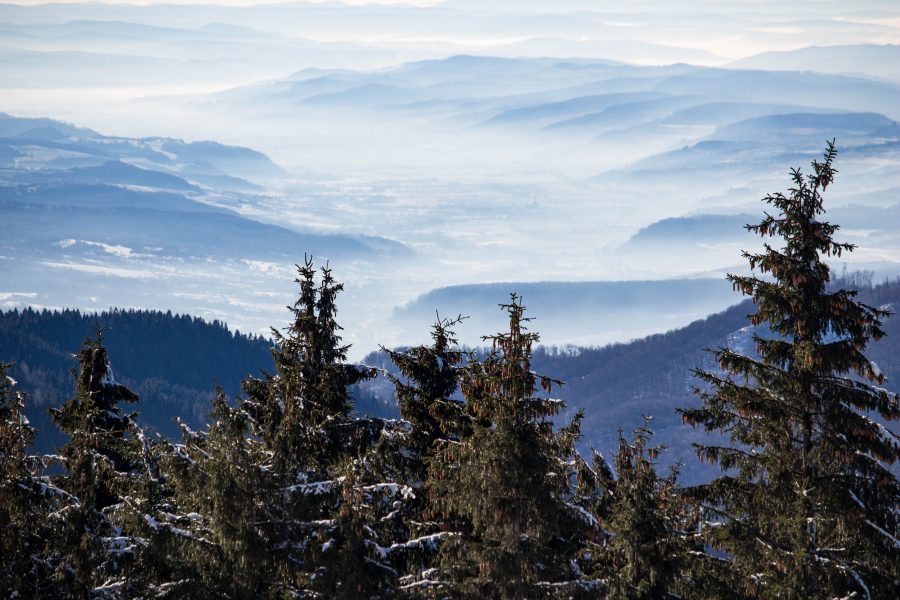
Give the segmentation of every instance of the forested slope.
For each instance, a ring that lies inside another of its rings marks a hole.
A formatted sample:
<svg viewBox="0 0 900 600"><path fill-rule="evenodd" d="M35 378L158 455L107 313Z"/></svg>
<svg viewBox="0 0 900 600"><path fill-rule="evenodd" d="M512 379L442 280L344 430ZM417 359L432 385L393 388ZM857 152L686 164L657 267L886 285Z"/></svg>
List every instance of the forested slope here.
<svg viewBox="0 0 900 600"><path fill-rule="evenodd" d="M684 479L691 482L713 474L696 460L690 445L705 435L683 425L675 409L694 405L697 401L692 391L697 382L693 375L695 368L713 368L714 364L706 349L729 347L752 353L747 315L753 311L752 302L747 301L681 328L629 342L613 344L599 348L571 348L538 347L534 353L533 364L536 371L553 375L566 383L557 393L569 405L565 416L570 416L578 409L584 409L582 450L593 448L606 452L617 445L617 430L629 431L642 424L643 415L653 416L657 441L667 444L671 449L662 456L664 464L681 458L684 462ZM880 367L886 377L885 389L900 392L900 316L885 320L886 336L869 347L867 353ZM832 288L844 287L860 290L859 301L896 312L900 304L900 281L895 280L873 285L871 275L852 273L833 282ZM394 401L393 388L384 378L362 384L371 407L383 403L388 409ZM372 352L363 361L391 372L393 368L385 353ZM540 331L540 318L528 324L535 331ZM528 306L528 297L522 300Z"/></svg>
<svg viewBox="0 0 900 600"><path fill-rule="evenodd" d="M141 397L137 406L142 424L170 436L179 434L174 417L179 416L195 428L206 422L215 385L220 385L230 395L238 393L242 378L271 366L270 342L263 338L230 331L224 323L166 312L139 310L112 310L97 314L82 313L76 310L56 311L25 309L0 313L0 362L13 362L10 374L28 395L27 416L38 431L38 447L49 451L59 440L59 435L50 422L47 412L50 407L58 407L73 394L74 380L70 370L76 366L74 357L84 338L94 335L99 327L110 354L114 377Z"/></svg>
<svg viewBox="0 0 900 600"><path fill-rule="evenodd" d="M176 415L197 428L205 422L216 384L232 397L239 392L242 378L271 368L270 340L229 331L225 323L155 311L112 310L95 316L70 310L59 312L28 310L0 313L0 361L15 362L10 374L29 395L28 416L38 430L38 447L49 451L60 438L47 417L47 408L58 406L73 393L72 357L84 338L93 334L96 325L102 328L116 377L140 395L139 422L168 436L177 435ZM694 405L692 369L712 367L706 348L741 345L749 338L746 315L753 310L748 301L681 328L630 342L595 348L537 347L533 360L535 369L564 381L558 393L568 404L567 418L578 409L586 410L581 447L606 451L615 446L619 427L627 431L640 425L644 415L652 415L658 440L672 447L663 457L665 463L680 458L685 459L685 476L689 481L703 476L689 446L699 435L682 424L674 408ZM384 375L363 383L354 392L357 413L386 417L399 416L393 384ZM900 317L885 321L887 336L870 347L869 354L887 376L886 389L900 392ZM864 281L859 298L864 302L896 311L900 304L900 281L872 285ZM397 373L385 352L371 352L362 362L390 373ZM836 285L859 286L859 280L837 280ZM539 334L540 318L528 324Z"/></svg>

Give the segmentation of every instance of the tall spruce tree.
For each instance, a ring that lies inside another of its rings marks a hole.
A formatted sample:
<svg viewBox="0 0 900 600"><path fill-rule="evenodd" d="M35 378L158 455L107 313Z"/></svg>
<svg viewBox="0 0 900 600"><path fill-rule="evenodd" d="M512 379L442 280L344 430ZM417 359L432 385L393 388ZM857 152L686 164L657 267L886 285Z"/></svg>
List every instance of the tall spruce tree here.
<svg viewBox="0 0 900 600"><path fill-rule="evenodd" d="M408 499L395 512L393 539L406 540L394 546L391 559L402 574L402 588L409 597L426 597L441 585L431 578L438 550L443 542L454 537L454 532L445 530L441 522L433 518L425 489L428 468L442 444L460 441L472 431L472 418L465 410L465 404L455 396L459 386L459 370L463 361L470 353L460 348L452 328L463 320L463 316L452 319L437 318L431 330L432 343L401 350L383 349L400 372L398 376L387 374L394 386L401 416L408 426L396 455L401 471L400 476L410 491Z"/></svg>
<svg viewBox="0 0 900 600"><path fill-rule="evenodd" d="M388 549L408 539L408 531L400 522L406 503L415 499L406 486L405 463L399 443L408 433L403 423L353 415L352 385L374 376L375 370L347 363L348 346L341 343L336 316L336 299L343 286L335 281L328 266L316 271L310 257L298 269L299 298L291 308L293 322L283 333L273 330L275 373L243 382L247 398L240 404L253 433L263 440L272 457L274 485L279 493L272 497L268 526L274 531L269 547L283 582L293 593L348 597L389 597L400 575L390 562L405 553Z"/></svg>
<svg viewBox="0 0 900 600"><path fill-rule="evenodd" d="M273 327L272 334L276 344L272 350L275 372L260 379L246 379L243 385L247 398L241 405L252 416L256 431L273 450L277 471L288 475L329 464L336 464L347 450L344 425L349 420L353 405L349 387L374 375L373 370L346 363L349 346L341 343L340 328L336 320L336 298L344 286L335 281L328 266L322 267L320 282L316 284L316 270L309 256L298 270L296 281L301 289L298 299L289 309L294 319L283 333Z"/></svg>
<svg viewBox="0 0 900 600"><path fill-rule="evenodd" d="M571 564L586 525L582 511L569 503L575 440L579 434L580 415L566 428L555 432L550 418L560 411L563 402L538 395L538 386L547 392L561 382L531 372L532 345L538 341L538 334L529 331L520 298L513 293L510 304L501 305L509 317L509 331L484 338L492 343L493 352L482 361L472 361L461 370L461 388L473 423L471 433L458 441L445 441L429 467L428 491L434 511L458 534L442 547L442 568L444 580L454 593L469 597L530 598L555 595L570 596L578 592L580 574Z"/></svg>
<svg viewBox="0 0 900 600"><path fill-rule="evenodd" d="M766 243L761 253L744 253L750 265L760 276L728 276L736 289L752 297L757 308L749 321L760 328L754 336L758 357L745 356L725 348L712 352L723 372L696 371L706 387L698 391L703 407L680 412L687 423L728 434L732 445L698 445L699 458L719 465L725 473L712 483L694 488L693 495L708 514L708 543L729 555L736 582L733 593L762 598L892 598L900 595L900 486L888 467L900 457L899 437L872 418L874 413L889 421L900 417L898 397L867 382L882 383L880 371L862 354L869 343L883 337L881 322L889 313L856 301L854 291L829 289L830 271L824 260L853 250L853 246L832 239L838 227L818 219L824 211L822 194L834 179L835 146L829 142L823 161L813 161L811 175L792 170L793 187L786 193L769 194L764 200L777 211L747 229L761 236L782 238L781 248Z"/></svg>

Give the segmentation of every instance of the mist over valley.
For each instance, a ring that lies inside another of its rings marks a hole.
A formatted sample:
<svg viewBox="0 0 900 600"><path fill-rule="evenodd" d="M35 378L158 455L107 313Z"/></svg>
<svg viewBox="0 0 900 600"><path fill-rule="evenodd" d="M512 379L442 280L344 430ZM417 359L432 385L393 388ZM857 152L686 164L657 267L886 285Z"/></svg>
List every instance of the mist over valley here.
<svg viewBox="0 0 900 600"><path fill-rule="evenodd" d="M743 268L740 252L759 245L742 227L761 216L760 197L786 187L790 167L806 167L832 137L838 141L840 178L829 191L827 208L859 251L835 261L835 268L868 269L885 278L900 273L897 210L900 181L900 81L895 68L897 32L890 3L860 3L847 18L818 5L819 20L803 21L804 2L789 10L768 2L764 11L675 8L663 19L652 1L606 13L589 3L479 5L466 2L372 5L302 3L246 6L81 4L0 6L3 104L0 122L0 208L9 227L2 243L3 306L75 307L92 310L123 306L171 309L225 321L243 331L262 333L281 322L284 305L292 302L293 265L309 254L329 263L346 286L340 309L356 357L378 346L423 342L435 313L474 312L462 340L473 345L500 316L495 307L514 291L522 293L547 344L599 345L669 329L741 301L724 283L707 292L698 283ZM565 327L548 298L572 298L565 315L578 325ZM446 290L479 290L477 303L458 295L455 310ZM647 287L654 280L671 291L653 303Z"/></svg>

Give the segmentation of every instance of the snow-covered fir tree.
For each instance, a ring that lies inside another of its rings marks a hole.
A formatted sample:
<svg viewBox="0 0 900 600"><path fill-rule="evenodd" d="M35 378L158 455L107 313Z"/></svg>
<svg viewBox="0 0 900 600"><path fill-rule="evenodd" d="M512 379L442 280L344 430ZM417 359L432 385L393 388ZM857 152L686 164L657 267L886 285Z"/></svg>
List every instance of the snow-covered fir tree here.
<svg viewBox="0 0 900 600"><path fill-rule="evenodd" d="M300 288L298 300L290 308L293 319L284 332L272 328L275 345L272 351L275 370L261 379L249 378L243 383L247 397L242 403L243 409L252 416L255 430L273 451L276 470L289 477L309 468L317 468L338 462L338 458L349 450L347 446L353 402L349 390L350 386L373 376L373 370L347 363L348 346L341 343L341 328L336 319L337 310L336 299L344 286L334 281L330 268L322 267L320 281L316 283L316 270L310 256L298 270L297 282Z"/></svg>
<svg viewBox="0 0 900 600"><path fill-rule="evenodd" d="M283 332L274 331L274 373L246 380L240 410L246 417L250 432L271 456L272 495L266 519L271 535L269 547L281 585L292 593L325 597L390 597L402 571L392 562L408 563L401 548L408 539L408 529L402 524L403 507L416 499L407 484L407 459L403 453L410 427L405 422L354 416L350 390L354 384L374 376L375 370L347 363L348 346L342 344L336 317L336 297L342 289L326 266L318 272L309 258L298 270L299 298L290 309L294 320ZM347 570L352 565L368 574L353 580Z"/></svg>
<svg viewBox="0 0 900 600"><path fill-rule="evenodd" d="M394 386L401 416L409 425L401 450L404 481L413 494L396 515L397 539L405 535L409 540L393 547L394 561L402 571L401 588L408 597L426 597L439 591L444 584L435 578L435 558L442 543L457 536L456 532L446 529L441 521L435 520L425 489L428 470L442 444L457 442L471 433L473 418L465 410L465 404L454 396L459 386L459 370L470 353L459 348L453 329L463 318L438 319L431 330L432 344L413 347L402 351L383 349L399 371L399 376L387 374Z"/></svg>

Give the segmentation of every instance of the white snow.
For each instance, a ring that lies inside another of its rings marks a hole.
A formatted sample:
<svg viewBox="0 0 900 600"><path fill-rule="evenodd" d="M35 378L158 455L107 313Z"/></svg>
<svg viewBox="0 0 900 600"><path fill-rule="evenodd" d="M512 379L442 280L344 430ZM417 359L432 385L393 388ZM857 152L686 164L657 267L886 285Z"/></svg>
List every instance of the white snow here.
<svg viewBox="0 0 900 600"><path fill-rule="evenodd" d="M866 595L867 600L871 600L871 595L870 591L868 587L860 576L852 569L848 569L848 570L855 580L863 589ZM851 595L847 597L853 597L853 593Z"/></svg>
<svg viewBox="0 0 900 600"><path fill-rule="evenodd" d="M869 364L871 369L876 378L880 378L884 376L880 368L877 364L877 363L871 360L870 359Z"/></svg>
<svg viewBox="0 0 900 600"><path fill-rule="evenodd" d="M440 543L450 538L458 536L458 533L446 531L424 536L403 542L395 543L388 547L377 546L377 551L380 557L384 558L393 552L400 550L409 550L422 547L428 550L433 551L437 549Z"/></svg>
<svg viewBox="0 0 900 600"><path fill-rule="evenodd" d="M330 493L334 486L345 479L341 477L334 480L317 481L317 482L298 484L289 486L284 490L289 493L299 493L305 495L320 495Z"/></svg>
<svg viewBox="0 0 900 600"><path fill-rule="evenodd" d="M598 521L592 514L582 507L567 501L566 506L571 509L584 521L592 527L599 529L600 525Z"/></svg>
<svg viewBox="0 0 900 600"><path fill-rule="evenodd" d="M878 525L867 519L866 518L866 523L868 524L892 542L895 548L900 549L900 541L895 537L885 530Z"/></svg>
<svg viewBox="0 0 900 600"><path fill-rule="evenodd" d="M111 365L108 361L105 366L106 366L106 370L101 380L101 385L106 386L112 386L116 385L116 383Z"/></svg>

